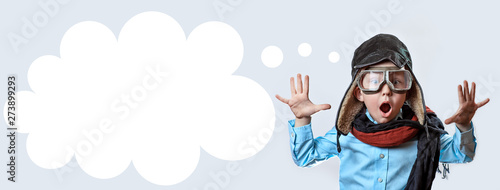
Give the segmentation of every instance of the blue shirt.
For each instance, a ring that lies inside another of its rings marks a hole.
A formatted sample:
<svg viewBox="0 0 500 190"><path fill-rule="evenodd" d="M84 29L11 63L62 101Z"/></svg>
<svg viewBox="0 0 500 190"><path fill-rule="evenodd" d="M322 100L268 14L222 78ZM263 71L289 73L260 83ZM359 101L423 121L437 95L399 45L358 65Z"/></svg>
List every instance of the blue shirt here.
<svg viewBox="0 0 500 190"><path fill-rule="evenodd" d="M413 139L396 147L388 148L382 148L369 145L360 141L350 133L346 136L341 136L339 142L342 148L340 153L337 152L336 140L337 132L335 126L323 136L313 138L313 134L311 128L311 124L300 127L294 127L296 120L289 120L290 145L293 159L298 166L305 167L310 167L337 155L340 159L339 180L340 189L356 190L361 189L404 189L413 165L417 156L417 144L418 140ZM472 161L475 153L476 143L472 127L469 131L461 132L456 127L456 133L452 136L444 133L441 138L440 162L449 163L464 163ZM370 116L368 112L367 113L371 121L376 123Z"/></svg>

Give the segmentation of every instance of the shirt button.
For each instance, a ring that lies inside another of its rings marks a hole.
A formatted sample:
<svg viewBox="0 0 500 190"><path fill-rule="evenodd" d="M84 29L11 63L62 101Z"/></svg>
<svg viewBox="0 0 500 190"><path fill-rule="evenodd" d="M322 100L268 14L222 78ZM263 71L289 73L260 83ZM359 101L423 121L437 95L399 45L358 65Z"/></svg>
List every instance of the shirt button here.
<svg viewBox="0 0 500 190"><path fill-rule="evenodd" d="M293 132L291 135L292 138L295 136Z"/></svg>
<svg viewBox="0 0 500 190"><path fill-rule="evenodd" d="M382 159L386 156L384 154L380 154L380 158Z"/></svg>
<svg viewBox="0 0 500 190"><path fill-rule="evenodd" d="M378 182L382 183L383 181L383 179L382 178L378 178Z"/></svg>

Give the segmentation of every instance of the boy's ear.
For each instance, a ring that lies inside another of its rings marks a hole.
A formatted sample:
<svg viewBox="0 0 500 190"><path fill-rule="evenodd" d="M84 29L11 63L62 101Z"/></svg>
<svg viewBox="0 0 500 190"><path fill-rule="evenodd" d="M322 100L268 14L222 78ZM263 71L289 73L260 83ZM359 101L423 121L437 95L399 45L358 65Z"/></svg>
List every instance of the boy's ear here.
<svg viewBox="0 0 500 190"><path fill-rule="evenodd" d="M357 85L353 91L353 95L361 102L365 101L364 100L364 99L361 93L362 93L358 86Z"/></svg>

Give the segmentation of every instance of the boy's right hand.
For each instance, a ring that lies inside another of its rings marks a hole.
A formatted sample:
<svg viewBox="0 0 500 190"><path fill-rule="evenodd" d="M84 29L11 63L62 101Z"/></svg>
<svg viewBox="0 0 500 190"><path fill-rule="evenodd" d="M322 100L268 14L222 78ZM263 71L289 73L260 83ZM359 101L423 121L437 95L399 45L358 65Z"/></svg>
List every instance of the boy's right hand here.
<svg viewBox="0 0 500 190"><path fill-rule="evenodd" d="M297 76L297 88L295 88L295 84L293 76L290 79L290 85L292 98L288 99L284 98L276 94L276 98L282 102L290 106L291 109L297 119L308 119L310 123L310 116L315 113L322 110L326 110L331 108L331 105L327 104L322 104L318 105L314 104L310 101L308 96L309 86L309 76L306 74L304 84L303 86L300 72Z"/></svg>

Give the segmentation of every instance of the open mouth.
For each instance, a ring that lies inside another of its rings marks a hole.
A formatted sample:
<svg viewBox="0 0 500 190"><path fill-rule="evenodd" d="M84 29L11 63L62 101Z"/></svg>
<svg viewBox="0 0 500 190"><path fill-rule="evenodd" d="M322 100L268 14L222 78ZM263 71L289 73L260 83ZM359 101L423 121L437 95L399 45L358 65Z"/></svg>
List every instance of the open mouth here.
<svg viewBox="0 0 500 190"><path fill-rule="evenodd" d="M388 117L390 115L392 108L390 104L386 102L385 102L381 104L379 108L381 112L383 117Z"/></svg>

